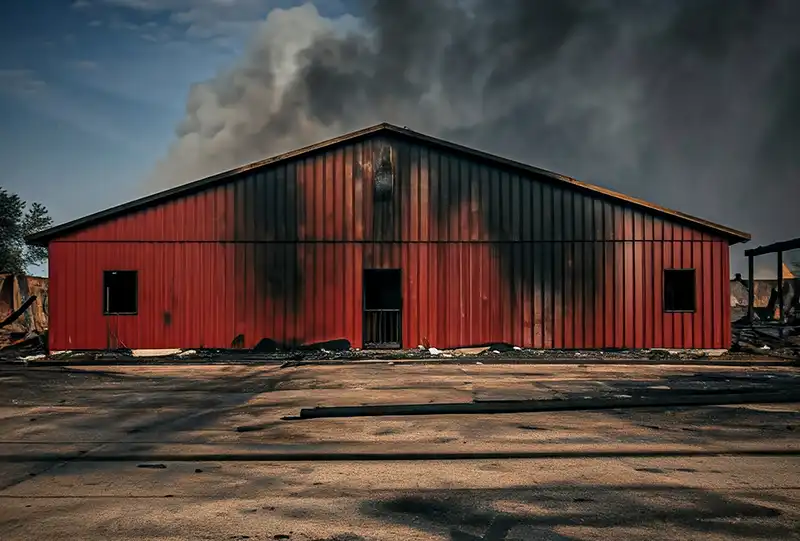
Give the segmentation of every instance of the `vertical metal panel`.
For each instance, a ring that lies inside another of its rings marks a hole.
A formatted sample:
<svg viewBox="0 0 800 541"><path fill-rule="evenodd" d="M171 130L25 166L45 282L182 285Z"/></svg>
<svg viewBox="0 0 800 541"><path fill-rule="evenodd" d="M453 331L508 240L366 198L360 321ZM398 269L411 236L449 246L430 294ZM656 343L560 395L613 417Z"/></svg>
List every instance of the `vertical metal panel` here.
<svg viewBox="0 0 800 541"><path fill-rule="evenodd" d="M644 324L644 315L646 311L646 304L644 288L643 247L643 240L644 236L643 225L643 216L639 213L634 213L634 231L633 254L632 254L634 309L630 311L634 320L633 331L633 347L639 349L644 348L644 337L645 333Z"/></svg>
<svg viewBox="0 0 800 541"><path fill-rule="evenodd" d="M693 265L697 270L696 278L697 278L695 295L696 317L692 317L692 331L693 347L703 347L697 345L703 343L703 320L706 309L702 301L705 269L703 263L702 254L703 234L696 231L690 231L692 240L691 247L691 254Z"/></svg>
<svg viewBox="0 0 800 541"><path fill-rule="evenodd" d="M722 306L722 313L721 329L723 334L722 341L722 348L729 349L732 344L732 315L729 306L728 301L731 297L730 288L730 277L731 273L730 264L730 245L724 242L719 242L720 248L720 260L722 264L722 271L720 277L722 288L721 302Z"/></svg>
<svg viewBox="0 0 800 541"><path fill-rule="evenodd" d="M53 349L197 347L229 347L238 335L244 336L243 346L252 346L265 337L293 344L345 337L358 347L362 339L362 268L401 268L403 280L403 347L414 347L425 340L440 348L505 340L536 348L681 347L727 347L730 343L728 296L728 246L726 241L610 200L572 191L547 179L528 176L408 141L370 138L241 175L222 184L73 233L51 244L51 340ZM102 271L137 269L140 283L139 313L135 316L102 315ZM693 313L665 314L663 304L663 271L670 268L696 268L698 309ZM393 196L387 203L374 200L374 171L382 148L390 148L395 171Z"/></svg>
<svg viewBox="0 0 800 541"><path fill-rule="evenodd" d="M724 269L723 255L725 251L722 248L722 243L714 241L712 245L712 280L713 288L712 311L712 319L715 319L712 348L722 348L724 343L723 335L726 334L724 329L722 328L725 318L722 312L729 310L729 306L724 302L722 290L723 286L723 282L729 282L729 277L723 275Z"/></svg>
<svg viewBox="0 0 800 541"><path fill-rule="evenodd" d="M594 293L591 297L593 301L591 311L587 316L592 322L594 329L594 337L593 348L600 348L606 343L605 338L605 300L606 296L605 287L605 255L604 228L603 201L594 200L592 206L594 234L591 246L594 259L594 278L596 285Z"/></svg>

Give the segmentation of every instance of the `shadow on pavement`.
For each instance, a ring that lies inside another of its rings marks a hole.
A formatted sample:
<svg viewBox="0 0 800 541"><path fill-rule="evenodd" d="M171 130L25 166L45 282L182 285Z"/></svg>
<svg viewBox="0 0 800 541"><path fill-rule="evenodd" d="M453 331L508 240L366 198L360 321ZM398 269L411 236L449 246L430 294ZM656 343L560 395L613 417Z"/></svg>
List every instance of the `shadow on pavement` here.
<svg viewBox="0 0 800 541"><path fill-rule="evenodd" d="M254 396L274 391L291 378L290 374L276 374L233 367L229 372L217 370L212 376L198 371L198 378L164 375L143 375L92 370L4 368L0 380L0 405L40 410L17 420L17 427L24 420L23 438L16 443L28 443L26 455L36 460L34 448L40 448L42 453L58 453L58 445L71 445L65 439L75 433L92 435L88 441L75 442L87 457L97 449L109 454L132 452L146 454L164 445L179 441L185 444L177 435L211 427L249 402ZM37 472L57 475L63 470L53 467ZM2 484L5 489L25 479L14 479ZM194 443L204 443L201 435L195 436Z"/></svg>
<svg viewBox="0 0 800 541"><path fill-rule="evenodd" d="M599 529L618 528L683 530L690 535L715 534L749 538L787 539L793 535L791 521L783 519L779 509L738 500L734 497L700 489L651 485L628 486L576 485L549 485L532 487L513 487L501 489L436 490L362 502L361 510L366 515L438 535L448 532L452 541L505 541L515 539L567 540L579 538L561 534L554 530L561 527L577 527Z"/></svg>

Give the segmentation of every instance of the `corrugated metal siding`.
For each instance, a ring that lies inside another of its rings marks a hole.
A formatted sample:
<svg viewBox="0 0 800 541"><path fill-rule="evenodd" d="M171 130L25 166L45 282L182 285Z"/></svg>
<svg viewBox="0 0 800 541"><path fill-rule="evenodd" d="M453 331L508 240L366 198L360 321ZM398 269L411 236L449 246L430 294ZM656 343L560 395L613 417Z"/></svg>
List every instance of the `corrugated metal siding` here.
<svg viewBox="0 0 800 541"><path fill-rule="evenodd" d="M343 337L361 345L362 268L401 268L403 273L403 345L412 348L426 339L439 348L501 340L536 348L729 347L730 339L728 242L609 199L598 199L542 178L526 176L416 144L376 137L242 175L233 181L93 227L51 243L51 344L54 349L93 349L119 345L135 348L188 347L228 347L235 336L244 335L247 347L266 337L295 344ZM102 270L138 269L141 307L138 316L102 316ZM697 269L697 313L670 314L663 311L662 278L666 268ZM376 160L384 146L390 148L395 172L395 194L388 202L374 202L373 181Z"/></svg>

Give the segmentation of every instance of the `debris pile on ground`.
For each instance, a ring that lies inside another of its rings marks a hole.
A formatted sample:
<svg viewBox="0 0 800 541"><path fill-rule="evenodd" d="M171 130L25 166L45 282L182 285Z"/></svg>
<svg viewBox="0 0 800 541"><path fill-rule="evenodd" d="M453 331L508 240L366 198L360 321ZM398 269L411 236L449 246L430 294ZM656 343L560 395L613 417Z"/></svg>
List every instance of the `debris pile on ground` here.
<svg viewBox="0 0 800 541"><path fill-rule="evenodd" d="M277 362L287 366L296 366L311 362L337 362L374 360L383 361L424 361L455 362L474 361L479 364L526 362L532 361L577 362L581 363L643 361L675 362L706 359L744 361L757 357L764 358L774 357L784 349L778 348L760 349L764 344L755 340L759 348L737 347L729 352L723 351L650 349L646 350L555 350L531 349L504 343L483 344L451 349L420 346L414 349L364 350L352 348L350 342L344 339L297 346L281 345L270 339L261 340L253 349L205 349L139 350L121 349L105 351L76 351L54 352L45 358L46 340L34 335L22 345L0 350L0 359L13 362L100 363L106 362L135 364L144 362L166 364L207 362Z"/></svg>
<svg viewBox="0 0 800 541"><path fill-rule="evenodd" d="M33 360L40 360L46 358L47 344L47 333L37 334L32 332L25 334L11 342L0 347L0 360L9 361L22 361L27 362Z"/></svg>
<svg viewBox="0 0 800 541"><path fill-rule="evenodd" d="M3 357L14 356L27 356L44 354L46 345L46 333L48 326L47 304L48 294L48 279L12 274L0 274L0 353Z"/></svg>
<svg viewBox="0 0 800 541"><path fill-rule="evenodd" d="M736 326L734 330L732 351L753 354L760 354L780 358L800 361L800 326L753 327L749 326Z"/></svg>
<svg viewBox="0 0 800 541"><path fill-rule="evenodd" d="M780 306L782 301L784 323L790 325L800 325L800 280L790 273L788 269L784 264L784 275L783 280L779 282L777 278L768 280L758 279L754 280L753 304L753 323L780 322ZM749 282L743 279L739 273L731 282L731 319L736 327L749 323ZM782 288L779 294L779 287Z"/></svg>

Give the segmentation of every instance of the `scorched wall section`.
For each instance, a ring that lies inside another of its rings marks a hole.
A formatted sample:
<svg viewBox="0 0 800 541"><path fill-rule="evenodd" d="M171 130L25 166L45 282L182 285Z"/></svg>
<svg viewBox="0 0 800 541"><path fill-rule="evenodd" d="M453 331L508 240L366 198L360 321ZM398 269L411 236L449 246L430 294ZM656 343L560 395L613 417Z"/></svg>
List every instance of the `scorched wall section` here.
<svg viewBox="0 0 800 541"><path fill-rule="evenodd" d="M50 242L51 348L62 349L229 347L238 335L248 347L265 337L296 344L344 337L359 347L362 342L362 269L367 268L400 268L403 281L403 346L414 347L425 339L441 348L500 340L536 348L729 347L728 274L728 241L657 213L548 178L400 137L372 136L245 172L225 183L141 209ZM103 270L138 270L139 308L137 315L103 315ZM696 312L665 313L663 301L663 270L689 267L696 272ZM389 198L376 197L374 179L383 159L390 163L394 181Z"/></svg>

